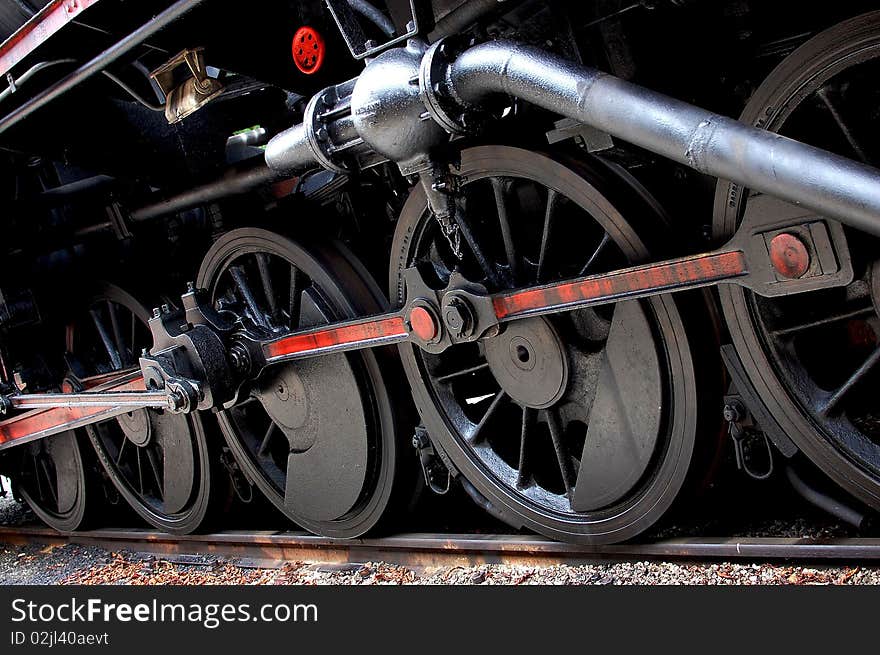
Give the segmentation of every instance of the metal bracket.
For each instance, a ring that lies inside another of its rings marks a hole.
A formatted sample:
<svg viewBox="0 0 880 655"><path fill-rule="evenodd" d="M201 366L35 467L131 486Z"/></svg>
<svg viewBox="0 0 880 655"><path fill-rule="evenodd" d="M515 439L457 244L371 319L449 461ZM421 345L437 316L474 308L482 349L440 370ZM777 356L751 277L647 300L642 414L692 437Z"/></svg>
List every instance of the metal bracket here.
<svg viewBox="0 0 880 655"><path fill-rule="evenodd" d="M202 107L222 92L224 87L219 81L208 76L202 47L182 51L151 73L150 77L156 82L166 99L165 117L170 125L182 120ZM185 66L190 76L180 82L179 70Z"/></svg>
<svg viewBox="0 0 880 655"><path fill-rule="evenodd" d="M412 441L413 446L418 452L426 486L433 492L439 495L444 495L448 493L451 487L452 479L452 473L435 451L427 430L422 426L417 426ZM439 481L445 478L442 483Z"/></svg>

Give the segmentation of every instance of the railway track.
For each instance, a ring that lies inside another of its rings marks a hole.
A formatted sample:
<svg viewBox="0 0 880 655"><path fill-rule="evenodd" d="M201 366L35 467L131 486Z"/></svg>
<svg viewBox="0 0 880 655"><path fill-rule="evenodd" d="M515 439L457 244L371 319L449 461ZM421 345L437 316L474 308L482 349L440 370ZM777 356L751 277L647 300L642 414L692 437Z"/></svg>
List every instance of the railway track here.
<svg viewBox="0 0 880 655"><path fill-rule="evenodd" d="M62 534L46 528L29 527L0 527L0 543L15 545L37 544L60 545L68 543L153 554L178 563L198 564L206 561L206 556L235 559L239 565L274 568L293 561L325 565L355 564L378 561L418 568L445 566L471 566L489 563L517 565L581 564L613 560L653 559L762 561L771 560L871 562L880 560L880 538L839 538L829 539L761 537L692 537L589 547L561 543L530 535L503 535L410 533L381 538L342 540L316 536L301 532L257 531L232 531L201 535L175 536L148 530L122 530L108 529Z"/></svg>

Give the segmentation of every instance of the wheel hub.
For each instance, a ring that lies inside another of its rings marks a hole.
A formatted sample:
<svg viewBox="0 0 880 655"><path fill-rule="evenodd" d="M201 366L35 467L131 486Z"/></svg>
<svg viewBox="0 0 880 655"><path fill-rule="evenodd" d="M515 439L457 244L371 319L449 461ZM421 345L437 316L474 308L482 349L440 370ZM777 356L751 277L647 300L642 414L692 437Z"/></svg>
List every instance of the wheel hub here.
<svg viewBox="0 0 880 655"><path fill-rule="evenodd" d="M134 445L138 447L144 447L149 443L151 436L151 428L149 418L146 410L142 409L120 415L116 419L126 438Z"/></svg>
<svg viewBox="0 0 880 655"><path fill-rule="evenodd" d="M502 388L514 401L524 406L539 409L550 407L559 401L566 392L568 381L568 362L563 344L555 329L547 319L539 317L514 322L497 336L485 342L486 357L491 371Z"/></svg>

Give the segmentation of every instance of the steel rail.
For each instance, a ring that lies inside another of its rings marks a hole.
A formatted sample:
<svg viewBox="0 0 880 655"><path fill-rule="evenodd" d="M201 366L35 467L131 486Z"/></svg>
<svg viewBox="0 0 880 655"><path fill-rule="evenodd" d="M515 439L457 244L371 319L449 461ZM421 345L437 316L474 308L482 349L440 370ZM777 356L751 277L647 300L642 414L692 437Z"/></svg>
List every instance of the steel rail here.
<svg viewBox="0 0 880 655"><path fill-rule="evenodd" d="M274 567L292 561L330 565L353 564L380 561L413 567L468 566L490 563L531 565L576 564L613 560L652 559L845 561L849 562L880 561L880 538L844 538L828 539L761 537L684 537L645 542L590 546L562 543L531 535L433 534L420 533L404 534L383 538L335 539L298 532L250 531L178 536L147 530L122 530L108 529L62 534L48 528L27 526L23 527L0 527L0 542L12 545L39 544L74 544L100 547L110 551L122 549L158 555L185 563L199 563L198 558L208 555L235 559L243 566Z"/></svg>

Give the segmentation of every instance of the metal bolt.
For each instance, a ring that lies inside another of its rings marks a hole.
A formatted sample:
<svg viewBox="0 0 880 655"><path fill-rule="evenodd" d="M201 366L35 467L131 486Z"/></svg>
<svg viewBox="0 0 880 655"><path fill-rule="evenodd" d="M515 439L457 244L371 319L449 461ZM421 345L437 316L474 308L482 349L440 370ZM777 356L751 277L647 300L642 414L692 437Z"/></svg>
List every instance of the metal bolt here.
<svg viewBox="0 0 880 655"><path fill-rule="evenodd" d="M742 414L741 408L738 403L729 403L724 406L723 413L723 417L726 422L737 422L741 420Z"/></svg>
<svg viewBox="0 0 880 655"><path fill-rule="evenodd" d="M455 334L459 336L466 336L470 333L472 325L472 315L470 309L465 302L457 298L452 298L448 303L444 309L444 321L448 328Z"/></svg>
<svg viewBox="0 0 880 655"><path fill-rule="evenodd" d="M415 429L412 443L415 448L420 450L430 445L430 441L427 430L420 426Z"/></svg>
<svg viewBox="0 0 880 655"><path fill-rule="evenodd" d="M803 277L808 271L811 263L810 253L804 243L798 236L788 233L780 233L771 240L769 251L771 263L778 274L786 279L795 279Z"/></svg>
<svg viewBox="0 0 880 655"><path fill-rule="evenodd" d="M182 389L178 388L169 388L168 390L169 408L171 412L176 413L186 411L189 399Z"/></svg>
<svg viewBox="0 0 880 655"><path fill-rule="evenodd" d="M161 316L161 312L160 308L156 307L152 310L153 319L154 318L160 318Z"/></svg>
<svg viewBox="0 0 880 655"><path fill-rule="evenodd" d="M229 354L231 366L236 373L240 375L245 375L249 372L251 365L250 356L245 346L239 343L236 343L231 346Z"/></svg>
<svg viewBox="0 0 880 655"><path fill-rule="evenodd" d="M166 314L170 313L170 306L167 304L163 304L161 307L161 312L162 314Z"/></svg>
<svg viewBox="0 0 880 655"><path fill-rule="evenodd" d="M196 290L194 282L190 281L189 280L186 284L187 293L192 293Z"/></svg>

